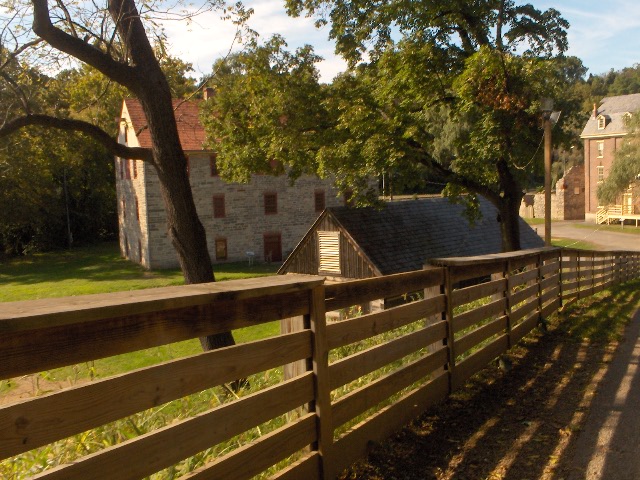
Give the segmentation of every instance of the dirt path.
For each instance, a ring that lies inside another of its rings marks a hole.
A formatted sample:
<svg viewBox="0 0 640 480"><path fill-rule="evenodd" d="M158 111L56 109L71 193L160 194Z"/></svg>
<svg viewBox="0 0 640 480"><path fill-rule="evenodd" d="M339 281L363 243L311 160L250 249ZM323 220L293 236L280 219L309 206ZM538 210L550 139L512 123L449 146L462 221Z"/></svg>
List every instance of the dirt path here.
<svg viewBox="0 0 640 480"><path fill-rule="evenodd" d="M640 235L635 235L630 233L616 232L599 229L599 225L582 221L561 221L557 222L553 222L551 228L552 234L552 238L562 238L583 241L593 244L600 250L623 250L640 251ZM532 225L540 237L544 238L545 229L544 225ZM636 227L627 225L623 228L626 230L636 230ZM586 226L590 228L583 228Z"/></svg>
<svg viewBox="0 0 640 480"><path fill-rule="evenodd" d="M616 400L607 394L609 388L632 380L627 374L620 373L631 357L626 352L628 345L624 343L612 364L617 343L640 301L637 281L590 298L579 305L575 304L551 319L548 333L536 332L511 351L512 368L504 371L493 365L474 378L462 389L415 421L387 442L374 446L366 462L362 462L343 474L342 478L391 480L396 479L514 479L582 479L587 465L596 469L591 457L601 458L606 477L595 473L588 479L635 478L639 476L617 477L612 470L614 462L620 458L616 442L603 447L598 426L610 426L612 417L589 415L590 410L600 409L600 400L611 406L608 410L615 416ZM627 453L633 456L640 433L637 422L626 436L611 435L627 446ZM640 317L628 329L629 338L633 340ZM631 395L640 387L634 372ZM594 401L595 393L599 388L603 393ZM628 412L616 417L622 422ZM575 456L579 448L584 457ZM638 407L630 402L628 408Z"/></svg>

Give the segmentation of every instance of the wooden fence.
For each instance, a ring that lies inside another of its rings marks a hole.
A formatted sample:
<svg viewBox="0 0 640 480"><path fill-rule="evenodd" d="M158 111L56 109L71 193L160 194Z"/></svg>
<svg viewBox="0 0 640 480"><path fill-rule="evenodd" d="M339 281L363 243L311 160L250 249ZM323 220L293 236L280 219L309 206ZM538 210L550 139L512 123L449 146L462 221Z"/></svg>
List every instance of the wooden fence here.
<svg viewBox="0 0 640 480"><path fill-rule="evenodd" d="M189 417L179 419L160 428L114 442L105 438L101 445L61 465L48 465L40 471L18 472L16 478L36 474L36 478L59 479L171 477L171 467L231 439L239 439L215 457L202 457L185 479L248 478L267 472L276 479L329 478L366 454L370 441L381 440L462 385L472 375L507 350L565 302L589 296L613 284L636 278L640 269L640 253L544 249L480 257L441 259L424 271L328 285L319 277L296 275L88 296L1 304L0 321L0 380L240 328L302 315L304 330L161 363L0 407L0 460L7 462L64 438L71 438L142 411L154 411L172 402L245 377L256 387ZM308 367L300 374L260 389L255 377L301 359ZM407 303L384 311L362 314L356 305L405 294ZM343 309L357 313L343 321L327 322L326 312ZM253 440L242 442L241 436L252 429L259 432Z"/></svg>

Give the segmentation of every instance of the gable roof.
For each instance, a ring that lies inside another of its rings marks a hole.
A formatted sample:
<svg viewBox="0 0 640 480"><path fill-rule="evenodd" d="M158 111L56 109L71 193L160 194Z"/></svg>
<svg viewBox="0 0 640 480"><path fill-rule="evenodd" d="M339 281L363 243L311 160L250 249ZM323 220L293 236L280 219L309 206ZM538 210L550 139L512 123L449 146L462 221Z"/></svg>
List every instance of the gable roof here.
<svg viewBox="0 0 640 480"><path fill-rule="evenodd" d="M206 138L204 127L201 123L199 117L199 110L200 101L187 101L180 99L173 99L172 101L180 139L183 150L188 151L200 151L205 150L203 146ZM148 128L144 128L147 124L146 116L138 99L132 98L126 98L124 102L126 106L134 131L139 132L137 136L140 146L147 148L151 148L151 136Z"/></svg>
<svg viewBox="0 0 640 480"><path fill-rule="evenodd" d="M334 221L349 234L380 273L385 275L422 269L429 259L454 256L474 256L502 252L501 235L495 207L480 197L480 210L483 216L472 226L463 215L464 206L451 203L448 199L440 197L424 199L388 202L380 209L369 207L363 208L337 207L328 208L325 213L333 217ZM520 223L521 237L521 245L523 249L542 247L544 243L534 230L521 219ZM286 270L287 260L280 271ZM295 249L291 256L297 254Z"/></svg>
<svg viewBox="0 0 640 480"><path fill-rule="evenodd" d="M603 98L600 105L597 109L597 116L591 115L581 134L581 138L590 137L621 135L627 134L624 117L626 113L633 113L640 110L640 94L625 95ZM598 119L601 115L605 118L606 124L604 129L598 129Z"/></svg>

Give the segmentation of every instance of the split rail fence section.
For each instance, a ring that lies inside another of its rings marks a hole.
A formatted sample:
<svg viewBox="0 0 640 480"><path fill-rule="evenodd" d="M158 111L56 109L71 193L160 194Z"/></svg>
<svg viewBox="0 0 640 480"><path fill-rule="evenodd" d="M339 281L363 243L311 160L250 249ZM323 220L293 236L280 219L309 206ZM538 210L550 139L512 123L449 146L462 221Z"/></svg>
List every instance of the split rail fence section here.
<svg viewBox="0 0 640 480"><path fill-rule="evenodd" d="M0 379L8 379L56 368L286 318L304 316L304 330L182 358L0 406L0 458L9 463L28 452L115 421L239 379L249 379L248 391L196 414L112 445L105 440L103 446L62 465L53 465L35 476L48 479L138 479L158 473L156 479L177 463L231 439L237 439L214 458L203 459L185 479L239 479L267 473L277 479L330 478L366 454L369 443L384 438L462 385L469 377L505 352L565 301L589 296L613 284L636 278L640 269L640 253L543 249L507 254L439 260L422 271L328 285L321 277L294 275L101 295L3 304L0 314ZM282 372L282 365L305 361L307 371L258 390L256 379L270 371ZM370 301L405 295L406 304L366 315L358 306ZM351 312L351 319L326 322L326 311ZM256 429L260 434L243 443L240 436Z"/></svg>

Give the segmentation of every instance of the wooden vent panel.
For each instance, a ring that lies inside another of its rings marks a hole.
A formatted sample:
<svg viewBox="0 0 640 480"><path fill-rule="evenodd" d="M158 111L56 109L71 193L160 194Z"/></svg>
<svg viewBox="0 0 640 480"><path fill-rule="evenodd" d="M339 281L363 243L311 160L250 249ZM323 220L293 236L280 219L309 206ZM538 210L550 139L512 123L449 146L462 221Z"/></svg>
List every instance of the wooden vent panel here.
<svg viewBox="0 0 640 480"><path fill-rule="evenodd" d="M318 231L319 265L319 272L341 273L340 262L340 232Z"/></svg>

